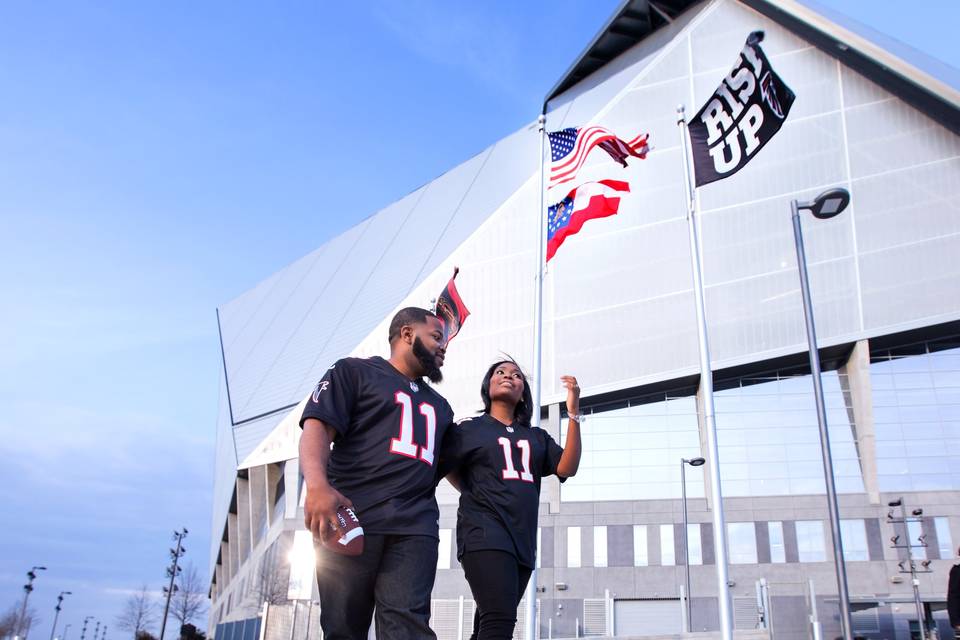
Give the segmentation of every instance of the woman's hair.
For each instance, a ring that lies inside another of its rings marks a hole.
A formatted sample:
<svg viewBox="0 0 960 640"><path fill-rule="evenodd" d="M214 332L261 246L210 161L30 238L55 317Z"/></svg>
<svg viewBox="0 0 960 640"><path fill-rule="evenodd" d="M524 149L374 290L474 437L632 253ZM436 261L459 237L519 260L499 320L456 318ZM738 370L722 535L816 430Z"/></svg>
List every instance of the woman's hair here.
<svg viewBox="0 0 960 640"><path fill-rule="evenodd" d="M514 364L520 370L520 374L523 381L523 390L519 401L514 410L514 420L524 426L530 426L533 409L532 394L526 377L519 365L511 357L507 356L507 359L497 361L488 369L483 379L481 386L481 395L484 405L483 412L489 414L491 407L491 399L489 389L492 377L497 368L506 363Z"/></svg>

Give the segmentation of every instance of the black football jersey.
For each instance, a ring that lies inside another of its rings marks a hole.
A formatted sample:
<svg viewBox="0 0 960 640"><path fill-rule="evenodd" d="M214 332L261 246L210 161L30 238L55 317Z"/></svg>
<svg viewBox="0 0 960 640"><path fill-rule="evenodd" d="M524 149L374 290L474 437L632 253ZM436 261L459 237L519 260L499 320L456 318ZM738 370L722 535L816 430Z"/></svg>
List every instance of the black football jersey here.
<svg viewBox="0 0 960 640"><path fill-rule="evenodd" d="M500 550L513 553L521 565L532 568L535 564L540 489L542 477L555 474L563 450L544 429L521 426L515 423L509 427L485 414L452 426L442 445L440 475L452 470L458 470L461 477L461 495L458 512L457 533L457 553L459 559L465 552L481 550Z"/></svg>
<svg viewBox="0 0 960 640"><path fill-rule="evenodd" d="M453 412L446 400L421 379L412 381L399 372L385 358L374 357L367 359L347 358L337 361L324 375L308 400L300 421L301 428L307 418L319 419L337 431L327 469L329 481L338 491L351 500L365 533L380 534L438 536L438 508L435 497L435 484L437 450L453 420Z"/></svg>

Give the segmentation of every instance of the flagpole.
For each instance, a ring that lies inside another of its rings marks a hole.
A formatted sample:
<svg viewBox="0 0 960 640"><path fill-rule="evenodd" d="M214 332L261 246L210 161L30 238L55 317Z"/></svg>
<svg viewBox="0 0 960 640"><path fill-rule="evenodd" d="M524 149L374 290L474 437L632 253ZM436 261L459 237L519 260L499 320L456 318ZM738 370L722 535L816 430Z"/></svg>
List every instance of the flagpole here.
<svg viewBox="0 0 960 640"><path fill-rule="evenodd" d="M537 121L540 135L539 154L540 173L539 188L539 205L537 235L537 253L534 332L534 366L532 392L533 413L531 423L532 427L539 427L541 415L543 306L544 246L545 215L544 202L544 184L545 178L544 155L546 136L545 120L546 103ZM536 601L538 572L535 565L531 573L524 596L526 604L525 609L525 640L536 640ZM535 551L539 554L539 548Z"/></svg>
<svg viewBox="0 0 960 640"><path fill-rule="evenodd" d="M677 124L680 132L684 174L688 229L698 329L700 364L700 391L703 402L704 427L706 432L713 513L714 543L721 633L723 640L733 640L733 621L729 585L727 551L727 539L723 507L719 466L718 445L714 413L713 384L705 312L705 308L696 214L695 187L691 179L688 155L687 136L684 105L680 104L677 109Z"/></svg>

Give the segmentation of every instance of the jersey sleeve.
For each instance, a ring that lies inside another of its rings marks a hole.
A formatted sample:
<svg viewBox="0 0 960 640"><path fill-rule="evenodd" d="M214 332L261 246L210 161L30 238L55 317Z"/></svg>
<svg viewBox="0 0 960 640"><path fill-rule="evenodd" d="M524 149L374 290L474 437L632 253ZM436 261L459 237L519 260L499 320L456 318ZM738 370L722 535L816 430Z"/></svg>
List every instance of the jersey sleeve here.
<svg viewBox="0 0 960 640"><path fill-rule="evenodd" d="M349 429L355 399L357 395L357 385L356 373L349 361L340 360L327 370L312 392L303 411L300 421L301 428L308 417L318 419L336 430L340 436L346 435Z"/></svg>
<svg viewBox="0 0 960 640"><path fill-rule="evenodd" d="M544 442L545 452L541 473L541 477L545 477L551 475L556 475L559 462L563 453L563 449L556 442L545 430L541 429L540 430ZM565 482L566 478L559 478L561 482Z"/></svg>
<svg viewBox="0 0 960 640"><path fill-rule="evenodd" d="M469 419L461 422L450 425L445 434L441 445L437 470L437 483L449 473L458 469L463 465L467 457L466 430Z"/></svg>

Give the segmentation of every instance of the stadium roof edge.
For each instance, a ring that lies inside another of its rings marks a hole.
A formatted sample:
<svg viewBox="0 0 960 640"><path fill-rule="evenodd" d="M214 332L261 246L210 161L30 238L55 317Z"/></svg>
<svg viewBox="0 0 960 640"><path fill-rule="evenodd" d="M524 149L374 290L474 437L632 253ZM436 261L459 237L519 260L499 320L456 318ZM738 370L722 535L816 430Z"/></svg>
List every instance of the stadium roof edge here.
<svg viewBox="0 0 960 640"><path fill-rule="evenodd" d="M960 134L960 71L841 14L822 7L809 0L737 0L810 42L819 49L878 84L921 111L933 117L956 134ZM696 4L700 4L699 0L624 0L602 29L545 97L544 104L548 103Z"/></svg>

